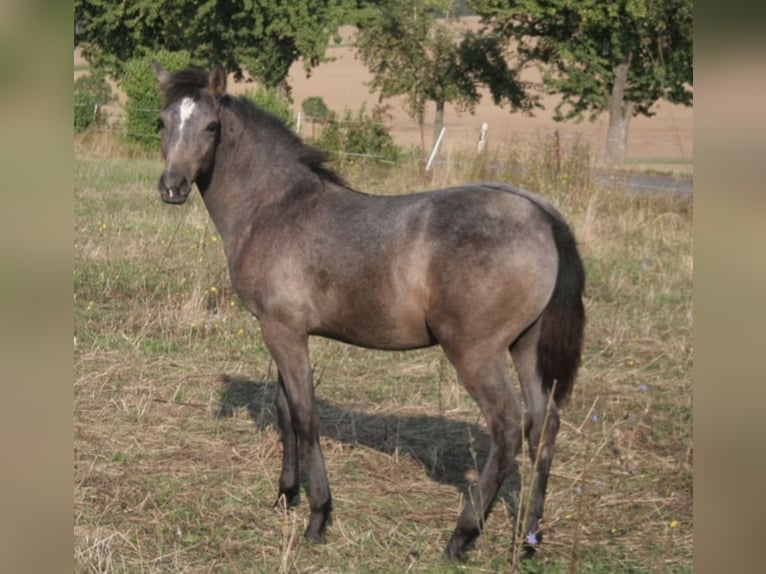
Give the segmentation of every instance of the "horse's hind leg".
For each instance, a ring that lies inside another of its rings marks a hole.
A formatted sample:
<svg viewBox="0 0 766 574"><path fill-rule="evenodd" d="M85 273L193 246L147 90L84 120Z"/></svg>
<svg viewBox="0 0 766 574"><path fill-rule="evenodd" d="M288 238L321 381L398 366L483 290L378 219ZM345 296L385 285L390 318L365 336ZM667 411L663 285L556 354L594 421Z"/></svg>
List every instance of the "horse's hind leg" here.
<svg viewBox="0 0 766 574"><path fill-rule="evenodd" d="M497 353L491 357L481 356L456 356L445 349L454 365L463 384L480 407L486 421L491 440L489 455L477 483L469 486L468 498L447 547L447 554L454 559L462 559L479 533L502 484L514 467L516 455L521 445L521 434L520 425L521 413L520 406L508 374L505 351Z"/></svg>
<svg viewBox="0 0 766 574"><path fill-rule="evenodd" d="M559 417L556 404L544 390L541 378L537 368L537 346L540 325L538 320L511 348L511 354L516 367L527 409L527 418L525 426L530 456L534 471L531 498L528 504L523 534L526 553L531 555L542 540L542 534L540 530L540 520L542 519L548 479L552 462L555 439L559 428Z"/></svg>

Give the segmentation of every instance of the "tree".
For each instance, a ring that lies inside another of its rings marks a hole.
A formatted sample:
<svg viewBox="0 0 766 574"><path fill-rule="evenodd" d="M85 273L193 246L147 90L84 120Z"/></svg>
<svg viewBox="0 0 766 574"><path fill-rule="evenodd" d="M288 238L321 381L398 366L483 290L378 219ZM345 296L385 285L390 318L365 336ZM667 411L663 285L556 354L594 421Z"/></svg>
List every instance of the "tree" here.
<svg viewBox="0 0 766 574"><path fill-rule="evenodd" d="M195 64L206 67L219 62L241 79L245 71L268 87L289 91L286 80L290 65L301 58L306 73L323 61L326 48L355 4L353 0L234 0L227 2L212 0L198 0L194 3L165 0L135 0L129 3L118 0L75 0L75 47L80 46L86 59L96 67L104 69L116 78L121 76L125 62L149 50L188 51Z"/></svg>
<svg viewBox="0 0 766 574"><path fill-rule="evenodd" d="M360 57L373 75L370 88L379 91L381 99L401 95L406 95L408 114L423 127L426 105L431 102L435 105L434 142L442 129L445 105L451 103L472 113L481 97L480 88L485 85L489 88L496 103L510 102L513 107L529 109L533 105L516 73L507 64L499 44L491 37L478 34L462 34L455 28L451 10L456 3L446 0L387 0L368 4L358 12L356 46Z"/></svg>
<svg viewBox="0 0 766 574"><path fill-rule="evenodd" d="M659 99L692 106L693 62L693 29L692 0L521 0L470 0L469 5L500 39L517 41L517 54L522 65L532 61L542 65L544 90L563 96L554 119L581 119L588 113L591 120L603 112L610 112L605 161L608 166L621 165L626 159L629 122L637 114L653 116L652 107Z"/></svg>

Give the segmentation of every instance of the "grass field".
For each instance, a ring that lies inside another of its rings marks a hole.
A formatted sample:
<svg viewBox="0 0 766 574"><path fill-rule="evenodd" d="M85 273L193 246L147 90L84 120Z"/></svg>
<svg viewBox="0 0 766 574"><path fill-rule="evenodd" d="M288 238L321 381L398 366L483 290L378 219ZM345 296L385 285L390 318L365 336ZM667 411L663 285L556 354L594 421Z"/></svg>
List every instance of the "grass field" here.
<svg viewBox="0 0 766 574"><path fill-rule="evenodd" d="M635 198L618 189L595 189L590 181L587 151L573 146L565 150L560 174L551 169L546 144L503 150L473 166L438 168L430 182L424 182L415 167L344 166L343 173L355 187L379 193L397 193L479 179L501 179L541 193L561 208L579 240L588 278L585 302L588 315L583 363L571 402L564 408L546 509L546 538L535 560L518 564L518 546L511 535L513 489L508 484L466 565L452 565L441 556L459 511L467 475L483 463L488 443L482 418L438 348L409 353L368 351L318 339L311 346L321 410L322 441L334 497L335 517L325 546L311 546L301 538L308 509L305 495L297 513L284 513L273 508L281 457L273 404L275 374L254 319L243 309L230 288L221 243L197 194L180 209L162 204L154 185L162 167L158 159L128 158L115 144L82 140L75 143L74 540L75 572L511 572L690 572L692 568L692 205L659 197ZM526 454L519 456L523 499L530 466Z"/></svg>

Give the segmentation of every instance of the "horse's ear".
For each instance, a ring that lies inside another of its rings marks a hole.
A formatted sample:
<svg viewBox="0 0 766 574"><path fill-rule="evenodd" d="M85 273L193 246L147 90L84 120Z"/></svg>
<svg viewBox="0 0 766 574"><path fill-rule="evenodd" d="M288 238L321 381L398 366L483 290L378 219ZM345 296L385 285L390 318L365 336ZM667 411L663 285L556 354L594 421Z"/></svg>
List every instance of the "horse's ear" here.
<svg viewBox="0 0 766 574"><path fill-rule="evenodd" d="M212 95L217 99L224 95L226 89L227 75L224 69L220 64L216 64L212 71L210 73L208 83L208 88Z"/></svg>
<svg viewBox="0 0 766 574"><path fill-rule="evenodd" d="M152 68L156 78L160 84L161 88L165 89L164 88L168 80L169 76L168 72L166 71L160 63L155 60L152 63Z"/></svg>

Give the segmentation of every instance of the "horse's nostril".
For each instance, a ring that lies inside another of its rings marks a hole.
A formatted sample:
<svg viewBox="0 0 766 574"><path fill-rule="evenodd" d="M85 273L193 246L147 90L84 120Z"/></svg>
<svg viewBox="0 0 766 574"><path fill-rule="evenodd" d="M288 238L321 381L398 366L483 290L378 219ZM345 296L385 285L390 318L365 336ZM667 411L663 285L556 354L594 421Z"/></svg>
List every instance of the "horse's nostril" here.
<svg viewBox="0 0 766 574"><path fill-rule="evenodd" d="M184 174L177 172L166 172L160 177L158 187L163 200L170 203L184 203L191 189L190 181Z"/></svg>
<svg viewBox="0 0 766 574"><path fill-rule="evenodd" d="M185 176L181 174L172 172L170 173L166 173L163 175L162 182L165 188L171 195L176 192L182 188L187 184L187 180Z"/></svg>

